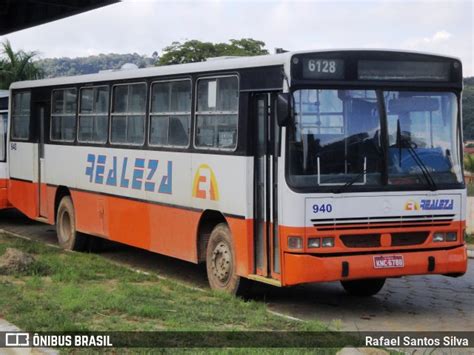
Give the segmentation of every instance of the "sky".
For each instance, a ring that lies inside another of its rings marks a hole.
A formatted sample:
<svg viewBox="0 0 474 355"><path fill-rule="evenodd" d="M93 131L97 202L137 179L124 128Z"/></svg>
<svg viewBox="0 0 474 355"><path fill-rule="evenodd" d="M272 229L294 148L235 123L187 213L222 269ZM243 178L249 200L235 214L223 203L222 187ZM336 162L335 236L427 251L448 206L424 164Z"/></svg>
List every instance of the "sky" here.
<svg viewBox="0 0 474 355"><path fill-rule="evenodd" d="M435 53L461 58L465 76L474 76L474 0L315 0L311 1L295 0L193 0L125 0L125 1L78 15L0 37L0 42L8 38L15 49L34 50L39 52L41 58L86 56L102 53L137 53L150 56L155 51L161 53L163 48L175 41L195 39L213 42L225 42L231 39L252 38L264 41L271 53L277 46L289 50L365 48L408 50Z"/></svg>

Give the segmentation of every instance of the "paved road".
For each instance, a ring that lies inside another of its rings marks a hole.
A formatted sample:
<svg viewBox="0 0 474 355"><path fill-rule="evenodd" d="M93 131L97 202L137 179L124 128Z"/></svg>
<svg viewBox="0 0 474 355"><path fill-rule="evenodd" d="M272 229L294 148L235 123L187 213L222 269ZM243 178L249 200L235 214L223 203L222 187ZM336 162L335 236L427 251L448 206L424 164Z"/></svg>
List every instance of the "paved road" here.
<svg viewBox="0 0 474 355"><path fill-rule="evenodd" d="M316 319L324 321L342 330L390 330L394 331L421 330L429 331L474 330L474 260L471 258L467 274L460 278L451 278L440 276L417 276L388 280L383 290L376 296L365 299L351 297L344 293L339 283L312 284L282 289L264 285L260 285L250 294L250 298L268 303L270 309L303 319ZM205 268L116 243L108 243L105 249L100 254L105 257L143 270L155 272L163 276L172 277L198 287L207 287ZM0 228L46 242L56 244L56 234L53 226L45 225L27 219L16 211L0 211Z"/></svg>

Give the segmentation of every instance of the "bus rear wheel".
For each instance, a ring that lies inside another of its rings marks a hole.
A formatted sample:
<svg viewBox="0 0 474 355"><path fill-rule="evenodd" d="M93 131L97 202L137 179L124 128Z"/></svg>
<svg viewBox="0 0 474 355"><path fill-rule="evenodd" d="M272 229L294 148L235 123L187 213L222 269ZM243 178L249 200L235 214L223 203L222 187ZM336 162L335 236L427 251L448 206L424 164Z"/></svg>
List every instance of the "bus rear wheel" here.
<svg viewBox="0 0 474 355"><path fill-rule="evenodd" d="M86 249L87 245L87 236L77 232L75 222L75 210L70 196L64 196L61 200L59 204L56 216L56 225L58 242L61 247L66 250L82 251Z"/></svg>
<svg viewBox="0 0 474 355"><path fill-rule="evenodd" d="M234 295L242 291L244 280L236 274L236 265L235 252L233 246L231 233L226 223L219 223L212 231L208 242L206 256L206 266L208 279L211 289L223 291Z"/></svg>
<svg viewBox="0 0 474 355"><path fill-rule="evenodd" d="M365 279L359 280L341 281L341 283L346 292L354 296L363 297L367 297L372 296L376 294L381 290L384 285L386 278L380 278L378 279Z"/></svg>

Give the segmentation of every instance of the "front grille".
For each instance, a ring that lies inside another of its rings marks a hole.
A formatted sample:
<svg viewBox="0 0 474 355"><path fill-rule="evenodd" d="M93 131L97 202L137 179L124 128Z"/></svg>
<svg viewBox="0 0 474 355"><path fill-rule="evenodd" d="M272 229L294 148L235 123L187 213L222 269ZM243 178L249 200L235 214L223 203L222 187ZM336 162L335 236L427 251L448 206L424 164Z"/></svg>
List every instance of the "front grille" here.
<svg viewBox="0 0 474 355"><path fill-rule="evenodd" d="M356 248L375 247L381 247L380 241L381 235L379 234L366 234L364 235L344 235L340 236L341 240L346 247Z"/></svg>
<svg viewBox="0 0 474 355"><path fill-rule="evenodd" d="M366 217L352 217L342 218L320 219L311 219L311 220L318 231L342 230L365 229L396 228L421 227L448 226L453 220L454 216L453 214L445 215L428 215L406 216L388 216Z"/></svg>
<svg viewBox="0 0 474 355"><path fill-rule="evenodd" d="M392 238L391 246L403 246L418 245L423 244L426 240L429 234L429 232L405 232L403 233L393 233L391 234Z"/></svg>

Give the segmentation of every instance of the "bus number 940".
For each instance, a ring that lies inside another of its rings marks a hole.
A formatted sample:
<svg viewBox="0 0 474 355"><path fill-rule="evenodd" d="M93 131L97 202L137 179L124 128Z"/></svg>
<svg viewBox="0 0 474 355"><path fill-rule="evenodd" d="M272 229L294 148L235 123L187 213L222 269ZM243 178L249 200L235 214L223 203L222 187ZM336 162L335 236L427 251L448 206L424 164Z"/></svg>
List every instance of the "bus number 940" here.
<svg viewBox="0 0 474 355"><path fill-rule="evenodd" d="M331 204L314 204L313 207L313 213L331 213L333 208Z"/></svg>
<svg viewBox="0 0 474 355"><path fill-rule="evenodd" d="M308 67L309 71L313 72L324 73L335 73L336 71L336 62L332 60L309 60L308 63Z"/></svg>

